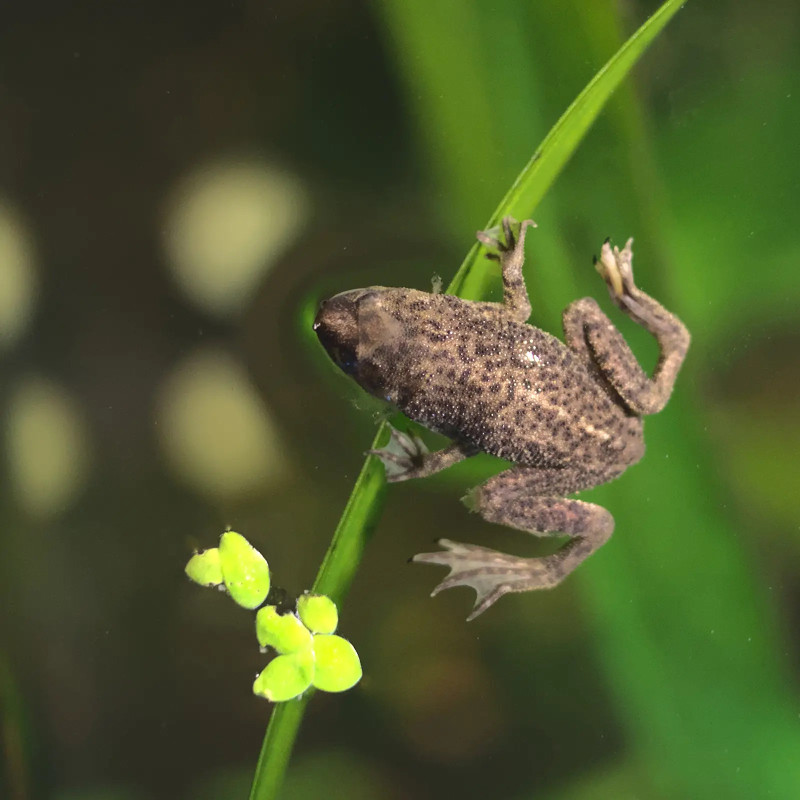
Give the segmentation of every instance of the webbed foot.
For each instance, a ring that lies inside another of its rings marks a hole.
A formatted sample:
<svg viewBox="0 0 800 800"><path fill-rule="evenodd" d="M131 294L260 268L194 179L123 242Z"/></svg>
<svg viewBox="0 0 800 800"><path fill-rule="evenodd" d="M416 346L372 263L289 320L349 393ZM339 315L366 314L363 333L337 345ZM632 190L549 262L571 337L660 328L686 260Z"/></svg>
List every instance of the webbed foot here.
<svg viewBox="0 0 800 800"><path fill-rule="evenodd" d="M406 433L390 427L390 441L382 448L367 451L368 454L374 455L382 461L385 467L387 482L397 482L418 476L420 469L429 450L421 438L412 432Z"/></svg>
<svg viewBox="0 0 800 800"><path fill-rule="evenodd" d="M450 568L450 573L432 592L432 597L444 590L459 586L468 586L474 589L477 595L475 605L467 620L470 621L485 611L502 596L508 593L550 588L560 581L563 575L550 567L554 565L552 557L538 558L522 558L504 554L488 548L441 539L437 542L445 549L438 552L417 554L411 560L415 562L442 565Z"/></svg>
<svg viewBox="0 0 800 800"><path fill-rule="evenodd" d="M611 536L614 524L612 515L600 506L557 495L574 492L587 485L587 476L580 467L543 469L518 467L495 475L469 495L469 505L486 520L542 536L552 534L570 536L569 540L554 553L543 557L525 558L505 554L483 547L459 543L444 539L439 542L445 551L415 555L412 561L447 566L451 572L435 589L434 594L459 585L473 587L477 595L475 607L468 619L472 619L487 609L504 594L551 588L559 583ZM609 479L619 472L619 468L609 467L608 473L592 475L592 484Z"/></svg>

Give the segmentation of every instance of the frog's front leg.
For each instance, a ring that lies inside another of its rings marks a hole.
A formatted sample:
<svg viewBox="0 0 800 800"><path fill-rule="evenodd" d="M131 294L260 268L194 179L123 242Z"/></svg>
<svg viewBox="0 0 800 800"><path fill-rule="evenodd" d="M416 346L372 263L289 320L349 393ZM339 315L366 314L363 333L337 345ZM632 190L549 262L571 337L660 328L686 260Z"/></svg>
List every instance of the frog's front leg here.
<svg viewBox="0 0 800 800"><path fill-rule="evenodd" d="M610 296L616 305L632 319L654 335L659 345L660 354L652 379L644 372L621 334L591 297L573 302L564 312L563 323L566 341L573 350L595 364L631 412L638 415L654 414L661 410L669 398L690 342L690 335L681 321L651 297L636 287L633 280L631 238L621 252L617 247L612 248L607 240L603 245L600 259L596 259L596 267L608 286Z"/></svg>
<svg viewBox="0 0 800 800"><path fill-rule="evenodd" d="M479 241L488 248L487 258L500 261L504 291L504 306L514 320L525 323L531 315L531 307L523 275L525 235L528 227L537 227L533 220L526 220L519 224L519 234L514 236L514 227L518 224L511 216L505 216L502 221L504 241L498 237L495 229L487 231L479 231L476 235Z"/></svg>
<svg viewBox="0 0 800 800"><path fill-rule="evenodd" d="M504 594L554 587L584 560L606 542L613 532L614 522L610 513L600 506L559 496L610 479L621 469L610 468L602 474L588 475L573 468L555 469L516 468L499 474L474 491L469 501L486 520L538 535L566 535L572 538L553 555L537 558L524 558L508 555L486 548L442 539L439 543L446 549L440 552L417 554L412 560L450 567L450 574L434 589L434 595L445 589L463 585L472 587L477 594L475 607L467 619L474 619Z"/></svg>
<svg viewBox="0 0 800 800"><path fill-rule="evenodd" d="M377 456L384 464L387 482L397 482L430 476L476 454L478 449L467 443L456 441L439 451L429 452L420 438L415 433L404 433L390 426L390 442L382 448L368 451L369 454Z"/></svg>

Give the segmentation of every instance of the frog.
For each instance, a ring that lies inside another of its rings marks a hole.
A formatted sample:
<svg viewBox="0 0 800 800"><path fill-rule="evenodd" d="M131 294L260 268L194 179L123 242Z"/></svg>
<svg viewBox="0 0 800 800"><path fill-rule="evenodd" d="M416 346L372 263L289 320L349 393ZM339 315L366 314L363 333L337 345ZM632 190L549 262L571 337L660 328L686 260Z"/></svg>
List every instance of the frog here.
<svg viewBox="0 0 800 800"><path fill-rule="evenodd" d="M477 594L469 620L481 615L503 595L555 587L611 538L615 521L607 508L572 496L615 479L644 456L643 417L660 412L670 397L691 341L689 331L680 319L634 284L632 238L620 249L606 238L594 263L615 306L654 337L659 349L657 364L649 375L642 367L618 329L591 296L574 301L562 312L563 340L528 323L531 306L523 274L526 232L536 224L530 219L519 223L507 215L498 227L476 233L487 258L499 262L503 289L502 302L470 301L444 293L376 286L342 292L321 303L312 327L333 362L365 390L400 410L407 418L451 440L444 448L430 453L418 435L391 428L389 445L369 452L383 462L389 483L431 476L483 451L507 461L510 466L470 491L463 501L486 521L542 537L568 537L551 555L523 558L480 546L440 538L438 551L414 555L411 561L447 567L450 571L431 594L458 586L470 586Z"/></svg>

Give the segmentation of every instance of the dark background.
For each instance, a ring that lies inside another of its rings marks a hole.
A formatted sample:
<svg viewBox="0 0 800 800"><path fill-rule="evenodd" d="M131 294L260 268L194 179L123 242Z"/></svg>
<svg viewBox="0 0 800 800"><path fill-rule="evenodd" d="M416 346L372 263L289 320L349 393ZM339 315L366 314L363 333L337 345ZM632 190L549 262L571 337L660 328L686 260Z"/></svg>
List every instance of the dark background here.
<svg viewBox="0 0 800 800"><path fill-rule="evenodd" d="M473 238L550 126L627 36L658 6L652 2L255 2L222 3L5 3L0 11L0 546L0 797L81 800L245 797L270 709L249 690L265 659L255 647L251 615L185 581L181 571L193 547L212 546L226 526L242 532L264 552L279 583L295 593L310 586L383 410L333 371L308 329L320 297L370 283L427 288L435 271L449 282ZM648 457L615 484L592 493L618 520L614 539L560 589L505 599L477 622L463 623L472 599L462 590L427 599L440 573L404 562L440 535L530 554L538 544L470 517L456 499L497 467L481 458L428 481L394 487L342 614L341 630L361 653L365 680L348 695L314 697L298 743L284 797L383 798L795 798L800 791L798 452L798 223L800 61L798 4L691 1L644 56L534 215L541 226L529 236L527 273L536 323L557 333L560 310L577 296L606 294L589 261L604 237L636 235L638 282L682 316L695 338L670 407L647 424ZM655 347L634 325L619 323L646 365L653 364Z"/></svg>

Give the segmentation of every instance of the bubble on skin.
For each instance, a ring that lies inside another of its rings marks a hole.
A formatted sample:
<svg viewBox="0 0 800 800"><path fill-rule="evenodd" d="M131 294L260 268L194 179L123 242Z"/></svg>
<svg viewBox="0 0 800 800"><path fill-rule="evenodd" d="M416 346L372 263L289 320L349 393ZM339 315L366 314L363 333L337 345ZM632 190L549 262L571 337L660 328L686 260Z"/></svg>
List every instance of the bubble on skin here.
<svg viewBox="0 0 800 800"><path fill-rule="evenodd" d="M220 316L232 316L244 306L264 274L283 254L299 234L308 219L310 205L307 193L297 177L264 161L252 158L245 160L224 160L201 166L177 185L166 207L164 239L170 267L178 283L190 299L202 308Z"/></svg>
<svg viewBox="0 0 800 800"><path fill-rule="evenodd" d="M202 349L185 359L164 382L157 400L156 417L157 430L165 456L177 476L201 493L225 499L275 488L287 471L287 456L281 447L273 421L242 367L226 353L213 349Z"/></svg>
<svg viewBox="0 0 800 800"><path fill-rule="evenodd" d="M22 380L12 391L5 422L5 434L11 485L18 502L34 518L52 518L68 508L77 496L87 477L89 462L89 439L82 413L76 402L63 387L48 379L37 376L31 376Z"/></svg>
<svg viewBox="0 0 800 800"><path fill-rule="evenodd" d="M38 287L37 278L33 264L33 248L30 236L21 218L11 207L0 199L0 350L7 349L17 341L29 322L35 303Z"/></svg>

